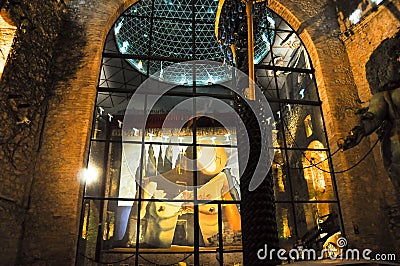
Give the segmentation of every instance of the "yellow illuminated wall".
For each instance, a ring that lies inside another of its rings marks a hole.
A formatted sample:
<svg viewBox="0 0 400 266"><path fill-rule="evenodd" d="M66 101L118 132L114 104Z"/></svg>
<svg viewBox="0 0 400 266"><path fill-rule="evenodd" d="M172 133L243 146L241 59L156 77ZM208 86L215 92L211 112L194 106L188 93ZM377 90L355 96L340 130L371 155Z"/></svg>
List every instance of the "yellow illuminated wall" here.
<svg viewBox="0 0 400 266"><path fill-rule="evenodd" d="M331 178L329 172L329 166L326 151L317 149L324 149L324 145L318 141L312 141L307 148L312 149L305 152L305 157L303 161L304 173L304 177L307 182L310 200L328 200L332 199L333 195L332 185ZM314 215L325 215L330 212L328 204L321 204L317 203L317 210L314 210L309 218L311 220L315 219Z"/></svg>
<svg viewBox="0 0 400 266"><path fill-rule="evenodd" d="M1 78L7 59L9 52L10 52L13 41L14 35L15 37L16 26L14 26L12 22L8 17L6 13L2 11L0 14L0 78Z"/></svg>

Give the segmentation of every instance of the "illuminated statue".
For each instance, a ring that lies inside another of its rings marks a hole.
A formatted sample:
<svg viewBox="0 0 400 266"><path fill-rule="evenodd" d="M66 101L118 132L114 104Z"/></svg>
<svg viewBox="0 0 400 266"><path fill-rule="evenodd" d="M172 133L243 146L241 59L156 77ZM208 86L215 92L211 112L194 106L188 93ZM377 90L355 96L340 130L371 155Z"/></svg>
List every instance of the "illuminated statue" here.
<svg viewBox="0 0 400 266"><path fill-rule="evenodd" d="M162 199L159 201L144 201L141 206L140 219L145 219L147 223L144 231L143 242L154 247L170 247L176 237L176 229L178 222L181 222L185 228L184 244L189 245L194 245L193 234L193 217L194 209L193 202L168 202L163 200L184 200L193 201L194 197L193 184L194 176L193 165L193 149L189 147L185 154L175 168L162 174L149 178L144 186L144 199ZM233 200L229 190L229 185L227 177L223 170L227 161L227 156L223 147L201 146L197 146L197 153L196 168L199 170L196 172L198 185L197 190L197 196L199 200ZM212 240L218 233L218 204L199 204L199 225L202 238L200 240L203 245L208 246L213 244ZM240 215L235 204L226 204L223 208L227 222L224 229L229 229L233 231L240 231Z"/></svg>
<svg viewBox="0 0 400 266"><path fill-rule="evenodd" d="M376 131L382 141L381 149L384 166L395 188L399 203L400 203L400 104L400 31L395 37L384 40L372 54L366 66L366 73L368 82L373 96L369 103L369 107L361 109L356 113L361 115L361 123L352 129L347 137L338 141L339 148L346 150L355 146L365 137Z"/></svg>

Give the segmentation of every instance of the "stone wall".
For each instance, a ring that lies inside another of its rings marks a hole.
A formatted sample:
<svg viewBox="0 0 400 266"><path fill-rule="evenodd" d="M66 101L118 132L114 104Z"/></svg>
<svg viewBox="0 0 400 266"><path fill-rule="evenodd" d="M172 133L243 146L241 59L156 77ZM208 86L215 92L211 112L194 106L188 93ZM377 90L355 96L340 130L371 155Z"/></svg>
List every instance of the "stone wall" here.
<svg viewBox="0 0 400 266"><path fill-rule="evenodd" d="M379 6L367 7L361 18L359 23L353 24L349 22L348 17L351 11L348 5L345 9L347 2L339 3L337 9L341 31L340 37L343 41L346 48L358 95L357 99L359 107L366 107L372 96L366 76L366 71L365 66L373 52L384 39L392 37L400 30L400 1L396 0L389 0L382 2ZM379 205L383 213L382 221L388 224L388 214L395 203L395 193L392 185L383 167L379 146L378 144L370 156L376 169L377 182L367 185L368 192L372 195L370 197L380 201ZM399 236L400 234L399 228L393 228L395 232L384 236L390 239L389 235L396 240L395 246L400 246ZM371 146L377 141L377 135L374 134L364 141L367 145ZM361 2L355 6L353 2L353 7L360 7L362 1L357 2ZM362 180L369 181L366 177L362 176ZM349 130L355 125L348 125ZM377 192L380 197L376 196Z"/></svg>
<svg viewBox="0 0 400 266"><path fill-rule="evenodd" d="M45 202L37 203L34 193L36 189L42 192L52 192L58 195L60 188L46 184L37 185L46 178L35 170L41 165L40 155L43 151L43 138L47 123L46 117L53 107L50 102L54 104L59 108L63 100L64 94L68 89L65 82L72 78L77 70L82 54L81 50L76 49L84 44L83 36L73 22L65 5L57 1L1 1L2 5L17 28L16 34L0 84L0 112L2 116L0 156L1 169L0 176L1 183L0 190L0 214L1 218L0 233L2 237L2 248L1 263L5 265L26 264L22 259L27 257L30 263L41 260L39 252L28 258L25 250L29 240L40 242L40 238L31 238L32 234L43 236L49 234L49 228L42 225L60 217L60 213L50 213L45 216L40 216L38 209L47 210L51 206L63 207L48 197ZM48 156L56 157L60 150L47 151ZM62 216L67 216L66 208L61 208ZM56 180L60 177L52 175L47 178ZM45 250L53 243L49 241ZM52 237L60 240L55 233ZM76 217L76 205L73 211ZM32 253L35 249L27 248Z"/></svg>

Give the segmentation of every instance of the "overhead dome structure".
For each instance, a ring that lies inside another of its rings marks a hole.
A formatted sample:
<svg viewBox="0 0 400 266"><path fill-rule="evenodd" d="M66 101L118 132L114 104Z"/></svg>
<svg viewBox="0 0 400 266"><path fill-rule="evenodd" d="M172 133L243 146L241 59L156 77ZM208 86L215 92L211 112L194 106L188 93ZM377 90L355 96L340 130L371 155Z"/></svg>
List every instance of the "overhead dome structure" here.
<svg viewBox="0 0 400 266"><path fill-rule="evenodd" d="M163 81L179 85L192 85L192 64L182 69L182 64L176 69L172 67L168 68L170 73L166 73L163 69L178 61L201 60L209 60L221 62L221 66L196 70L196 85L203 85L218 84L230 78L230 68L224 64L224 55L215 35L215 24L219 1L211 0L205 0L192 5L192 0L166 0L160 1L142 0L130 7L119 19L115 24L114 31L119 52L123 54L129 54L137 58L127 60L132 66L143 74L155 77ZM257 63L263 59L269 50L269 45L264 35L256 36L257 47L255 52Z"/></svg>
<svg viewBox="0 0 400 266"><path fill-rule="evenodd" d="M191 265L241 264L245 261L254 261L246 250L249 242L265 245L267 237L253 234L249 227L254 223L250 212L246 212L248 187L241 177L245 166L238 163L244 155L242 135L246 132L240 125L245 123L247 114L254 115L242 103L229 82L233 77L242 90L248 83L248 77L229 70L234 66L245 72L248 66L247 17L250 5L244 10L245 5L238 0L140 0L127 9L115 23L106 38L102 55L87 169L98 169L101 176L84 189L78 255L79 265L94 261L108 263L126 258L125 262L134 265L176 264L181 261ZM296 31L282 18L266 6L266 0L253 4L254 62L254 79L269 103L272 113L260 121L258 128L264 132L264 126L274 127L267 150L275 154L271 170L264 163L260 169L273 179L274 193L268 197L275 201L275 218L265 202L253 202L256 210L271 221L276 218L276 232L279 237L279 246L289 250L300 237L310 244L323 242L307 236L329 216L335 230L342 226L339 203L328 141L312 62L305 46ZM194 172L187 168L189 161L183 157L199 159ZM333 236L324 236L325 243L334 243L340 232L332 231ZM191 207L198 203L204 203L200 210ZM159 178L164 173L167 177L163 183ZM191 190L193 183L202 188ZM275 232L265 230L271 237ZM205 61L210 67L198 64ZM176 254L186 253L184 258Z"/></svg>

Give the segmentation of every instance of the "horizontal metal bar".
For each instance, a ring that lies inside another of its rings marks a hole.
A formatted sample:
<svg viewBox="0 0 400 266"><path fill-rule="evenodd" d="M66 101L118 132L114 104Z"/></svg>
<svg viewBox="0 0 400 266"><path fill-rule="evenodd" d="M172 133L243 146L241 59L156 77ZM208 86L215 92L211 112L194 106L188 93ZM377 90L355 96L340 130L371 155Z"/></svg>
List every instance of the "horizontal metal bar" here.
<svg viewBox="0 0 400 266"><path fill-rule="evenodd" d="M283 151L326 151L326 152L330 150L328 149L324 149L308 148L301 148L295 147L297 148L291 147L287 147L283 148L273 148L275 149Z"/></svg>
<svg viewBox="0 0 400 266"><path fill-rule="evenodd" d="M281 98L283 99L275 98L266 97L269 103L270 102L274 102L287 104L302 105L319 106L323 105L321 101L317 101L299 100L287 99Z"/></svg>
<svg viewBox="0 0 400 266"><path fill-rule="evenodd" d="M223 99L232 100L236 97L235 96L234 94L214 94L197 92L193 92L192 87L188 86L190 90L190 92L181 92L173 91L173 89L164 93L163 94L163 95L170 96L182 96L191 97L206 96L218 99ZM97 87L98 92L115 93L140 93L136 91L138 89L133 89L133 90L117 88L115 89L104 87ZM146 91L142 93L139 94L148 95L158 95L160 94L155 91Z"/></svg>
<svg viewBox="0 0 400 266"><path fill-rule="evenodd" d="M129 59L148 60L163 61L176 62L180 62L189 61L193 59L191 58L187 58L167 57L158 56L138 55L129 54L113 53L108 53L104 52L103 55L103 57L108 58L112 58Z"/></svg>
<svg viewBox="0 0 400 266"><path fill-rule="evenodd" d="M151 19L158 20L166 20L182 22L187 22L191 23L192 22L192 18L188 18L188 19L176 17L168 17L152 16L154 17L141 15L127 14L122 14L121 17L126 17L143 19L147 19L150 21ZM214 20L210 19L196 19L196 23L203 24L210 24L214 25Z"/></svg>
<svg viewBox="0 0 400 266"><path fill-rule="evenodd" d="M155 198L147 199L124 198L108 197L100 197L86 196L85 195L84 200L98 200L119 201L130 201L139 202L137 201L144 202L166 202L187 203L192 203L196 202L200 204L225 204L223 205L230 204L240 204L241 202L242 201L234 200L228 200L230 201L224 200L210 200L212 201L205 200L184 200L164 199L153 199Z"/></svg>
<svg viewBox="0 0 400 266"><path fill-rule="evenodd" d="M139 250L138 254L160 254L158 255L167 254L185 254L189 255L190 254L194 254L194 248L193 251L144 251L147 249L161 249L159 248L150 248L140 247L140 243L139 245ZM111 249L109 250L102 250L102 253L113 254L124 254L129 255L129 254L133 255L137 253L135 252L130 251L136 248L132 247L123 247L121 248L116 248L116 250ZM222 252L225 253L239 253L243 252L243 249L239 248L236 249L226 249ZM200 249L198 253L216 253L216 250L209 250L211 249L204 250Z"/></svg>
<svg viewBox="0 0 400 266"><path fill-rule="evenodd" d="M255 64L255 69L263 69L279 71L290 72L306 73L310 74L314 74L316 70L312 69L307 69L288 67L277 66L262 64L257 64L256 66Z"/></svg>
<svg viewBox="0 0 400 266"><path fill-rule="evenodd" d="M150 141L152 142L145 141L144 144L160 145L171 146L194 146L193 142L191 143L177 143L171 142L165 143L167 142L162 142ZM202 144L197 142L196 145L198 147L215 147L232 148L236 148L238 147L237 145L233 145L215 144L216 145L210 144ZM142 142L138 141L122 141L122 144L142 144Z"/></svg>
<svg viewBox="0 0 400 266"><path fill-rule="evenodd" d="M303 204L307 204L324 203L333 203L337 204L339 202L336 200L316 200L312 201L302 200L287 201L283 201L275 200L277 201L273 201L277 204L290 204L294 203Z"/></svg>
<svg viewBox="0 0 400 266"><path fill-rule="evenodd" d="M327 152L330 150L328 149L307 148L289 147L285 148L271 147L266 147L267 149L271 149L285 151L323 151ZM123 141L120 139L102 139L98 138L98 139L91 138L91 141L96 142L100 142L104 143L108 142L112 143L131 144L136 144L140 145L143 143L140 141ZM145 142L145 144L169 145L176 146L193 146L193 143L174 143L152 142ZM239 146L235 145L211 145L209 146L216 147L232 148L236 148ZM208 146L205 144L197 144L197 146Z"/></svg>
<svg viewBox="0 0 400 266"><path fill-rule="evenodd" d="M169 91L164 93L164 95L169 96L182 96L191 97L202 96L206 96L218 99L223 99L232 100L236 99L234 94L214 94L194 92L181 92ZM297 100L287 99L283 99L266 97L268 101L272 103L272 102L288 104L308 105L313 106L321 106L323 102L319 101ZM97 87L98 92L125 93L136 93L137 88L132 90L126 89L112 89L105 87ZM143 94L152 95L159 95L155 92L150 92L152 91L143 93Z"/></svg>

